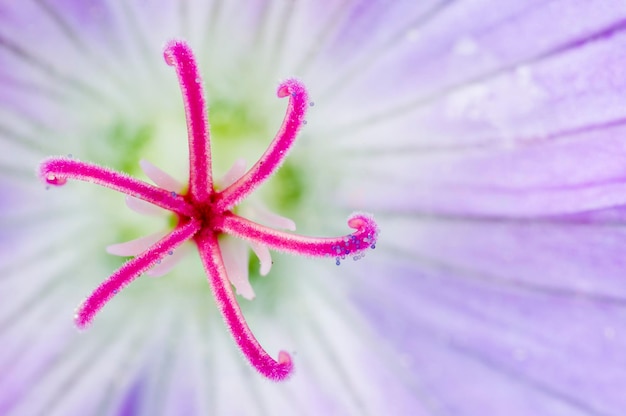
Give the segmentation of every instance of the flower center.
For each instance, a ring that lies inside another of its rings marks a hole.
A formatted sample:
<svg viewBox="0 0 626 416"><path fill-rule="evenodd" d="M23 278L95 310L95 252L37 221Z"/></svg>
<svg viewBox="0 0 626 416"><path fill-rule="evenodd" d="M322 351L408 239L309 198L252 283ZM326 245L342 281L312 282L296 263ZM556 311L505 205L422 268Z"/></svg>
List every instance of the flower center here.
<svg viewBox="0 0 626 416"><path fill-rule="evenodd" d="M171 41L164 50L165 61L176 69L183 97L187 121L189 158L189 180L186 188L161 170L145 161L141 162L143 169L157 186L152 185L111 169L65 157L54 157L43 161L40 166L40 176L47 185L62 186L70 179L92 182L121 192L129 196L128 205L138 210L146 209L142 204L148 203L171 212L179 219L173 230L155 241L149 238L148 248L134 253L135 257L124 264L97 288L79 308L76 318L78 327L87 327L103 307L121 290L142 274L158 267L161 261L174 254L185 242L193 241L197 248L219 310L235 341L252 366L265 376L274 380L283 380L292 372L292 360L288 353L280 351L276 361L260 345L248 327L230 286L227 253L218 240L219 235L228 235L246 241L266 264L270 249L308 256L336 258L337 265L345 257L361 258L367 248L374 247L378 233L377 225L370 215L357 213L348 218L348 226L356 230L351 234L340 237L322 238L302 236L270 228L233 213L235 206L244 200L274 173L281 166L303 123L306 110L309 104L306 89L298 80L290 79L280 84L276 94L281 98L288 98L287 112L276 137L258 161L244 173L235 175L223 189L216 189L213 178L207 114L202 85L195 58L191 50L183 41ZM136 241L113 247L119 252L137 245Z"/></svg>

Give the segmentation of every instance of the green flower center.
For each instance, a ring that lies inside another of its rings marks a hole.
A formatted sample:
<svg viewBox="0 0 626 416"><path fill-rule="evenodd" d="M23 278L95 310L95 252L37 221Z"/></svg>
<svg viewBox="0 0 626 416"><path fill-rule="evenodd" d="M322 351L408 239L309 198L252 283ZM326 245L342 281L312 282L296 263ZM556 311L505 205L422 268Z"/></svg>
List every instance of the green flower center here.
<svg viewBox="0 0 626 416"><path fill-rule="evenodd" d="M154 117L149 121L141 122L121 121L103 129L86 148L85 158L95 160L132 176L147 180L138 163L141 158L148 159L184 183L188 174L185 147L181 145L187 135L183 112L175 112L164 117ZM270 142L282 115L280 107L269 108L270 115L245 101L238 103L218 99L210 103L209 116L210 120L213 169L217 178L227 171L235 160L243 158L248 162L256 160ZM307 182L304 164L299 162L296 148L290 157L281 167L258 191L252 198L264 204L272 211L296 220L306 193ZM95 193L93 197L102 198L101 205L106 219L110 226L102 239L104 245L135 239L141 236L173 228L176 222L176 216L165 212L162 218L144 217L127 209L121 197L108 193L103 197L101 193ZM171 279L179 290L190 285L193 290L207 291L206 282L202 279L187 278L190 274L202 276L204 271L192 259L191 264L184 263L165 277ZM259 260L251 254L249 264L249 281L257 288L263 285L272 286L261 290L270 293L275 293L281 279L261 277L259 273ZM113 269L119 267L127 258L106 255L106 268Z"/></svg>

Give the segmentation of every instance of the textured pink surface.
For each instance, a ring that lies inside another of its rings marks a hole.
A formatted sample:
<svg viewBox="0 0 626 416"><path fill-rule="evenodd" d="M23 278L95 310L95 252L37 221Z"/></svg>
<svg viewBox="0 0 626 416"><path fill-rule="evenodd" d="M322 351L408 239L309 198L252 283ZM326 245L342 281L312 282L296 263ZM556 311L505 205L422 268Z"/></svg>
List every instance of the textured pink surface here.
<svg viewBox="0 0 626 416"><path fill-rule="evenodd" d="M293 365L290 355L284 351L280 351L278 362L269 356L256 339L250 330L243 316L230 286L215 233L210 230L204 230L195 237L203 264L207 273L208 279L219 309L235 341L244 355L259 372L268 378L275 380L285 379L291 372Z"/></svg>
<svg viewBox="0 0 626 416"><path fill-rule="evenodd" d="M209 127L205 102L201 79L193 53L185 42L178 40L172 40L165 46L164 57L167 64L175 67L179 80L185 108L188 132L189 154L189 196L195 202L207 202L213 187L211 169L211 160L209 138Z"/></svg>
<svg viewBox="0 0 626 416"><path fill-rule="evenodd" d="M123 173L117 172L97 165L63 157L53 157L44 160L40 165L39 170L41 179L49 185L58 186L64 185L68 179L80 180L97 184L143 200L181 215L190 216L193 211L191 205L185 201L184 197L131 177Z"/></svg>
<svg viewBox="0 0 626 416"><path fill-rule="evenodd" d="M146 183L103 167L63 157L45 159L40 166L40 176L47 185L62 186L70 179L90 182L110 188L168 210L177 216L178 224L173 231L126 263L105 281L86 299L77 312L76 323L81 329L90 324L97 313L117 293L141 274L147 272L186 241L193 239L197 246L219 309L235 341L252 366L267 378L277 381L285 379L291 373L293 365L290 355L281 350L276 361L262 348L248 327L233 293L217 238L223 232L251 242L257 252L266 253L268 248L302 255L318 257L335 257L337 264L348 255L358 260L367 248L373 248L379 231L373 217L367 214L353 214L348 220L348 225L357 231L347 236L327 238L308 237L275 230L235 215L231 209L252 192L278 169L295 140L297 134L303 123L308 103L307 91L300 81L292 79L282 82L278 89L278 97L290 97L282 126L267 150L256 164L222 192L214 191L211 170L209 136L206 106L195 59L188 45L180 40L167 43L164 54L166 62L176 68L187 116L190 168L188 193L184 195ZM271 259L268 252L263 257L264 269L269 270ZM159 171L159 177L165 175Z"/></svg>
<svg viewBox="0 0 626 416"><path fill-rule="evenodd" d="M303 124L308 104L308 95L304 86L298 80L290 79L281 83L276 94L281 98L289 96L289 102L286 114L278 133L266 151L253 167L237 181L218 194L217 204L219 209L226 210L231 208L252 192L279 168L294 142L298 132Z"/></svg>
<svg viewBox="0 0 626 416"><path fill-rule="evenodd" d="M355 214L348 219L348 225L358 231L350 235L339 237L324 238L301 236L272 229L235 215L224 216L221 223L216 226L221 231L268 247L275 250L314 257L326 257L330 256L344 258L349 255L358 256L375 244L378 233L377 225L371 216L364 214Z"/></svg>
<svg viewBox="0 0 626 416"><path fill-rule="evenodd" d="M189 239L201 229L201 223L197 220L193 219L188 223L178 227L168 235L153 245L141 254L128 261L96 289L82 304L79 308L75 317L75 320L78 327L83 328L89 325L99 310L116 294L141 274L146 272L172 251Z"/></svg>

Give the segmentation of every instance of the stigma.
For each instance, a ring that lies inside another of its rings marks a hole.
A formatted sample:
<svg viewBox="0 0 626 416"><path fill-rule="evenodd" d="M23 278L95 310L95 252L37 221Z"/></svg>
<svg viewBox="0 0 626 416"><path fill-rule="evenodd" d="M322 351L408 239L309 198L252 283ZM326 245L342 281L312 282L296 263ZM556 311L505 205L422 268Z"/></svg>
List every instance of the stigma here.
<svg viewBox="0 0 626 416"><path fill-rule="evenodd" d="M218 308L236 344L252 366L266 378L277 381L286 379L293 371L292 357L285 351L279 351L276 360L265 351L249 328L241 311L231 286L234 281L229 276L227 256L218 242L220 236L226 235L248 242L261 261L266 274L271 263L269 249L312 257L328 257L336 259L337 264L347 256L357 259L362 257L367 249L374 248L378 234L378 227L372 216L364 213L355 213L348 218L348 226L355 231L344 236L322 238L305 236L265 226L236 214L234 209L272 175L281 166L305 121L306 111L310 104L305 86L298 79L289 79L279 83L277 97L288 99L286 113L278 133L258 161L249 169L228 179L225 186L217 186L213 181L207 107L197 62L191 49L184 41L172 40L166 46L164 52L165 62L176 70L184 104L188 134L189 166L189 179L186 187L148 162L142 161L142 167L154 185L105 167L67 157L51 157L40 163L39 176L47 186L64 186L69 179L90 182L121 192L127 196L127 205L138 211L149 212L154 205L175 214L176 224L171 231L108 247L109 253L133 256L94 290L78 308L75 318L76 325L80 328L88 327L102 308L125 287L142 274L158 274L164 271L164 265L180 251L184 244L192 243L197 248ZM285 228L293 230L290 220L275 215L276 223L286 224Z"/></svg>

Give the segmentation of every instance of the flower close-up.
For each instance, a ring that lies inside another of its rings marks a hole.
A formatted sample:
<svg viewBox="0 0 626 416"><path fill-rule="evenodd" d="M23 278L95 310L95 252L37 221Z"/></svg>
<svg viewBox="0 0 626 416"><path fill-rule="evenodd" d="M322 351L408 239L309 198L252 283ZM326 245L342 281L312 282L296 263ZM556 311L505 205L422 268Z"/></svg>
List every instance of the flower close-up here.
<svg viewBox="0 0 626 416"><path fill-rule="evenodd" d="M235 214L232 209L278 168L294 141L296 134L304 119L304 110L309 104L304 86L296 80L286 80L278 88L278 97L291 97L286 118L277 136L263 156L251 169L221 191L216 191L213 186L210 158L210 144L200 77L193 53L185 42L173 41L165 47L164 56L169 65L176 66L183 92L189 132L189 187L167 187L176 180L154 166L146 169L146 174L163 187L159 188L102 167L62 157L56 157L45 160L40 167L41 180L48 185L63 186L69 178L91 182L123 192L131 198L130 206L137 206L137 199L171 211L178 216L174 230L147 248L128 253L137 257L122 266L81 305L76 316L76 323L81 328L86 327L102 307L120 290L141 274L150 271L174 254L176 249L193 238L198 248L216 300L224 319L242 352L259 372L270 379L281 381L289 376L293 367L291 358L287 352L281 351L278 360L274 360L264 351L248 328L230 288L231 282L236 288L241 281L248 286L247 277L233 277L240 270L248 267L246 256L238 257L239 253L219 245L219 237L225 234L235 235L256 245L261 262L268 258L268 247L307 256L334 257L337 265L348 256L359 259L367 248L374 248L378 231L372 216L357 213L349 218L348 225L358 230L354 234L336 238L312 238L279 232L250 221ZM236 269L228 270L223 256L233 257L239 263ZM145 239L137 239L115 248L135 247ZM271 261L260 268L271 269Z"/></svg>
<svg viewBox="0 0 626 416"><path fill-rule="evenodd" d="M616 0L429 0L423 1L333 0L329 1L111 0L0 0L0 415L247 415L622 416L626 410L626 148L626 3Z"/></svg>

